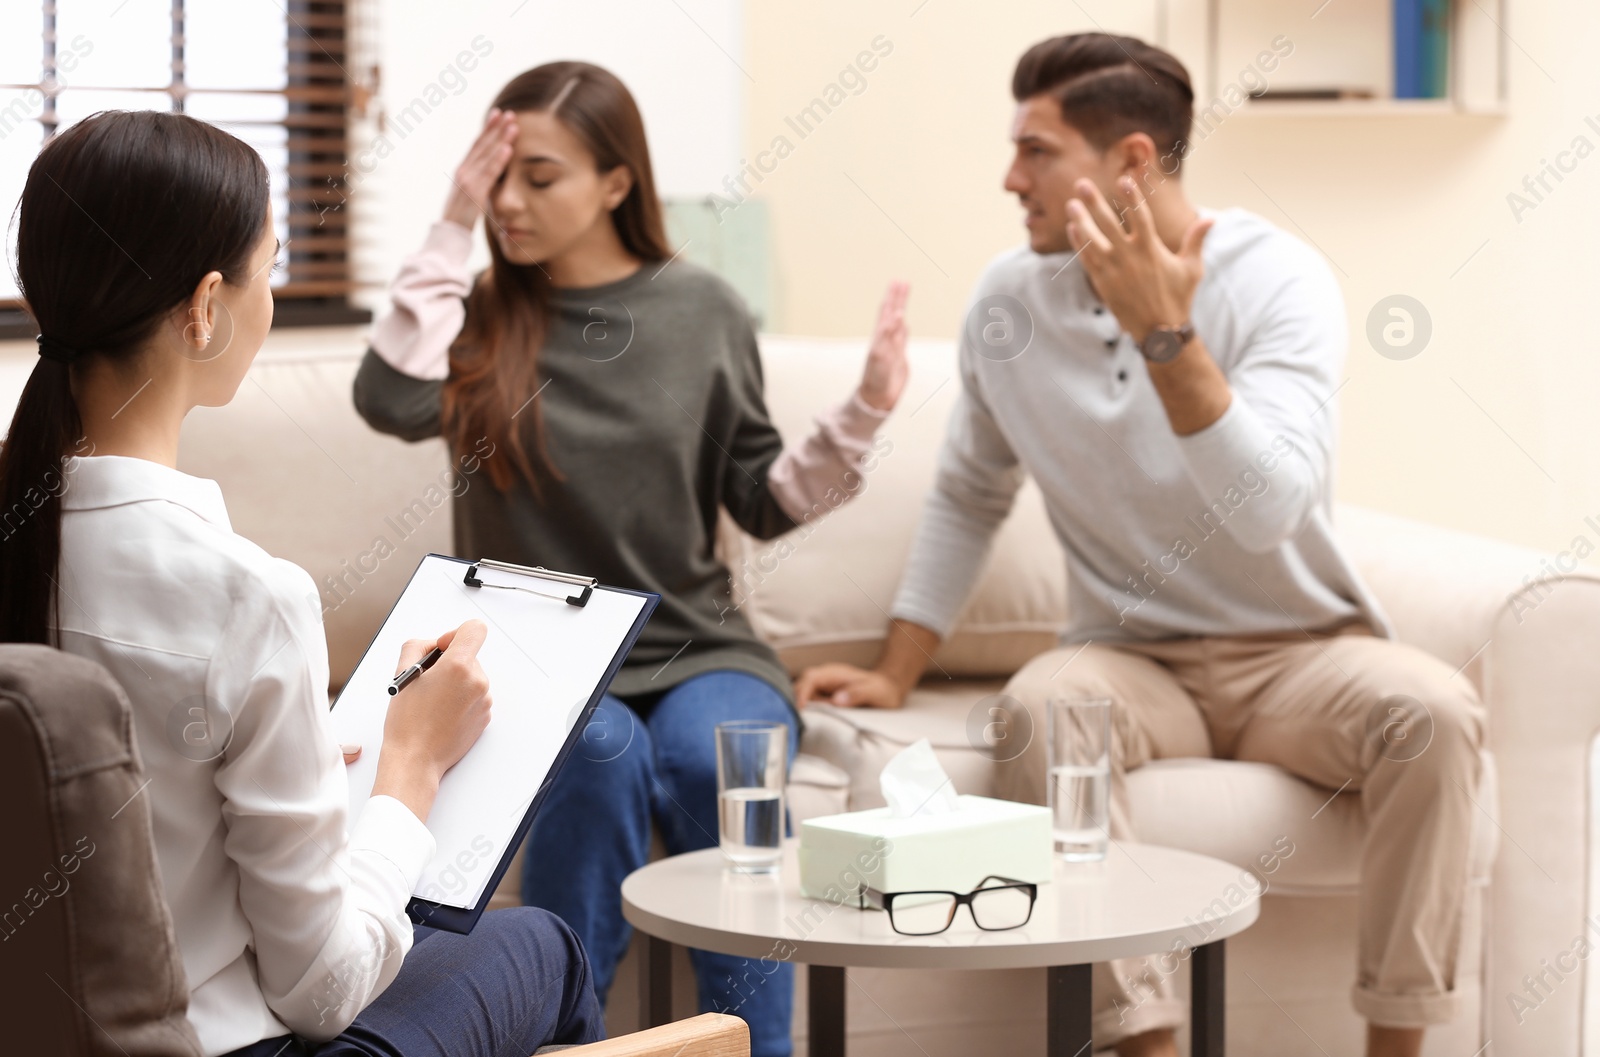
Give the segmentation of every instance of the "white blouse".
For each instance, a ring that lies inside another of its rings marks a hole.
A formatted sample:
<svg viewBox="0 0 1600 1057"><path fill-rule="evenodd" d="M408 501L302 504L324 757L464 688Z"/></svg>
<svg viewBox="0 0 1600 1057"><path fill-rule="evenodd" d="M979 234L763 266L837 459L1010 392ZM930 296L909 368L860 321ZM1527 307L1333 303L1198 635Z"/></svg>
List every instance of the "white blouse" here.
<svg viewBox="0 0 1600 1057"><path fill-rule="evenodd" d="M318 594L308 573L233 533L218 485L152 462L114 455L69 459L66 473L58 604L60 646L109 668L132 702L136 742L144 764L159 869L191 992L188 1014L208 1057L291 1031L320 1042L336 1035L393 980L413 940L404 905L436 848L433 837L411 811L393 797L373 796L351 831L344 763L328 720L328 663Z"/></svg>

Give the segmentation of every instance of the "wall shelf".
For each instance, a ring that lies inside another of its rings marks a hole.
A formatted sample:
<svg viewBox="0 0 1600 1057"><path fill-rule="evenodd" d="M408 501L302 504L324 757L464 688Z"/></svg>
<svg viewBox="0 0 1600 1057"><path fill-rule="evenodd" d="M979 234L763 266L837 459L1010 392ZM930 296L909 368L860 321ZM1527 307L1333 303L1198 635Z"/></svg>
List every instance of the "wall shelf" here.
<svg viewBox="0 0 1600 1057"><path fill-rule="evenodd" d="M1231 112L1254 116L1325 117L1502 116L1508 109L1508 39L1502 27L1506 24L1508 0L1451 0L1450 9L1449 95L1440 99L1394 99L1393 0L1342 0L1315 5L1294 5L1298 12L1272 0L1158 0L1157 20L1164 34L1171 14L1192 26L1203 17L1205 52L1202 97L1196 101L1197 111L1211 101L1232 96ZM1370 97L1238 101L1238 88L1256 92L1261 79L1276 90L1337 89L1370 92ZM1260 57L1275 50L1282 53L1286 41L1293 49L1264 74Z"/></svg>
<svg viewBox="0 0 1600 1057"><path fill-rule="evenodd" d="M1349 100L1299 100L1267 101L1253 100L1235 111L1236 115L1258 118L1295 117L1429 117L1452 116L1475 117L1502 117L1508 112L1504 103L1463 106L1449 99L1403 100L1391 99L1353 99Z"/></svg>

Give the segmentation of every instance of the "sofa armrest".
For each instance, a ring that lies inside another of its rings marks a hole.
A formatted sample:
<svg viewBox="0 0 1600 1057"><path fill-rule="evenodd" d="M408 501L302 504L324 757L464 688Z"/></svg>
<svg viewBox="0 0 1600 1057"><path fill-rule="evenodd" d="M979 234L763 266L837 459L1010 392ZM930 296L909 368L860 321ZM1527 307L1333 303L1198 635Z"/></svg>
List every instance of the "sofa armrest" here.
<svg viewBox="0 0 1600 1057"><path fill-rule="evenodd" d="M1585 911L1592 848L1590 754L1600 722L1600 577L1578 567L1581 557L1600 550L1600 526L1584 523L1566 551L1552 555L1355 508L1340 508L1339 531L1355 563L1396 626L1399 638L1442 658L1478 688L1488 712L1488 742L1500 779L1499 803L1479 806L1496 814L1501 842L1491 885L1490 957L1485 982L1490 1036L1511 1052L1573 1053L1579 1036L1586 985L1561 986L1538 1002L1538 1016L1519 1015L1505 996L1527 996L1523 980L1588 932Z"/></svg>
<svg viewBox="0 0 1600 1057"><path fill-rule="evenodd" d="M741 1018L725 1014L706 1013L688 1019L586 1045L555 1050L563 1057L750 1057L749 1028Z"/></svg>

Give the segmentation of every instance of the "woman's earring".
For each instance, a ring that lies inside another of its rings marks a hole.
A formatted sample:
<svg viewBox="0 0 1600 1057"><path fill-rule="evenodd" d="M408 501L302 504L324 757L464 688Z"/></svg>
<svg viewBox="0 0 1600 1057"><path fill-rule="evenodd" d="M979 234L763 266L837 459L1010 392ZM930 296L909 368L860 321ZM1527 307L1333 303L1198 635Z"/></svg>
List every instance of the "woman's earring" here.
<svg viewBox="0 0 1600 1057"><path fill-rule="evenodd" d="M183 336L186 341L190 341L189 332L190 328L199 329L203 326L199 322L193 321L185 325L183 332ZM211 336L209 332L202 333L202 345L209 343L211 340Z"/></svg>

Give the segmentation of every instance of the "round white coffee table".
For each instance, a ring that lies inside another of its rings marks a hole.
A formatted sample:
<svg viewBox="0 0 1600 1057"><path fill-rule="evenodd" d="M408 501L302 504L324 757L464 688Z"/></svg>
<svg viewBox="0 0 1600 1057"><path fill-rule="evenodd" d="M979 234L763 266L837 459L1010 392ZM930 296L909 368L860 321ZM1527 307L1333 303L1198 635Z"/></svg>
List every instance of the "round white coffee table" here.
<svg viewBox="0 0 1600 1057"><path fill-rule="evenodd" d="M1259 916L1258 889L1237 866L1195 853L1119 841L1103 863L1056 863L1053 883L1041 885L1031 920L1018 930L979 931L964 908L946 933L918 938L893 933L886 913L859 910L854 899L839 904L800 895L796 840L786 841L781 870L771 875L734 874L716 848L658 860L627 876L621 891L625 919L650 938L641 972L641 1004L648 1027L669 1022L671 944L755 959L783 960L808 965L810 1051L813 1057L842 1057L845 1049L845 972L848 967L932 969L1047 968L1047 1053L1053 1057L1087 1055L1091 1038L1090 972L1092 963L1129 956L1156 955L1156 971L1172 974L1191 961L1193 1015L1190 1027L1195 1057L1222 1057L1224 1040L1224 940L1248 927Z"/></svg>

